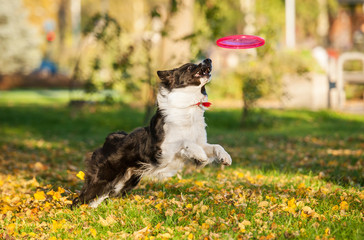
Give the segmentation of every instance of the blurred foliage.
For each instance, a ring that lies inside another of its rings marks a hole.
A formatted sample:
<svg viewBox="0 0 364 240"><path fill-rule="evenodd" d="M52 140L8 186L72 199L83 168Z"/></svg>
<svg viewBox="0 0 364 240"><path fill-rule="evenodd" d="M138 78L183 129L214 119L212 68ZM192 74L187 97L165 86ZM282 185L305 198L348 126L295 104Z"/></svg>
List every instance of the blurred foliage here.
<svg viewBox="0 0 364 240"><path fill-rule="evenodd" d="M277 99L284 95L282 79L283 75L299 75L305 77L308 72L318 72L322 71L316 63L309 50L299 50L283 51L281 45L283 41L285 19L276 16L284 16L285 12L284 1L272 0L256 0L256 34L263 37L267 40L265 46L257 49L257 57L250 57L248 61L243 64L237 69L244 69L236 72L238 77L242 80L242 96L244 104L243 110L242 125L246 124L248 118L248 114L260 98L268 96L275 96ZM296 15L297 37L298 41L304 39L312 38L318 41L319 37L317 33L317 20L320 13L317 0L308 0L306 1L296 1ZM332 0L328 0L327 5L328 11L335 12L335 5Z"/></svg>
<svg viewBox="0 0 364 240"><path fill-rule="evenodd" d="M239 31L243 24L243 15L240 10L240 5L239 1L233 0L220 1L218 0L195 0L194 25L194 32L190 35L185 37L185 39L190 39L191 45L191 58L194 60L203 58L208 50L209 44L205 44L208 42L214 42L222 36L228 35L232 35Z"/></svg>
<svg viewBox="0 0 364 240"><path fill-rule="evenodd" d="M263 37L266 41L264 47L257 48L258 57L262 58L269 54L273 54L280 48L283 41L285 25L285 18L283 17L285 14L284 1L278 0L257 0L255 9L256 15L256 24L255 22L256 30L256 35Z"/></svg>
<svg viewBox="0 0 364 240"><path fill-rule="evenodd" d="M317 0L307 0L303 1L296 1L296 14L297 18L296 19L297 29L296 34L297 32L297 37L298 39L302 39L311 38L317 36L316 31L318 23L317 19L318 19L320 13L319 4Z"/></svg>
<svg viewBox="0 0 364 240"><path fill-rule="evenodd" d="M121 90L122 94L132 95L134 99L141 100L150 109L154 104L156 89L158 80L155 75L155 70L162 67L162 53L171 49L163 49L163 40L169 37L174 27L170 20L178 13L184 1L180 0L153 0L149 1L141 0L127 1L105 0L82 0L82 26L84 37L84 42L87 46L76 60L74 78L85 82L85 89L87 93L104 92L111 89ZM256 57L250 57L242 51L240 57L241 64L235 72L225 72L221 74L225 77L224 82L219 88L220 94L230 97L243 97L247 109L252 108L257 100L268 95L276 95L283 94L280 80L283 74L296 74L303 75L309 71L319 71L309 51L284 52L285 0L255 0L255 34L267 39L265 46L257 49ZM209 55L216 39L225 35L243 34L246 23L243 1L235 0L194 0L194 11L193 15L194 31L190 34L173 41L190 41L191 62ZM310 38L314 44L320 42L317 31L320 9L318 0L296 1L296 14L297 40L298 44ZM55 17L57 11L55 5L66 1L69 8L70 0L58 0L51 3L44 0L40 0L39 4L43 10L47 8L53 9L49 16ZM330 17L336 16L339 3L335 0L323 0ZM24 0L29 8L36 10L37 4L29 0ZM36 20L34 13L29 16L32 22ZM70 25L70 13L66 13L69 19L66 24ZM106 99L110 100L110 95L105 95ZM243 91L238 93L237 88ZM60 51L60 56L65 53ZM160 39L155 40L156 36Z"/></svg>
<svg viewBox="0 0 364 240"><path fill-rule="evenodd" d="M345 87L346 98L349 99L354 99L358 100L359 99L364 100L364 87L363 85L359 85L359 86L355 84L346 84Z"/></svg>
<svg viewBox="0 0 364 240"><path fill-rule="evenodd" d="M40 65L41 57L41 52L38 46L40 42L39 36L35 28L28 22L26 10L22 6L22 0L16 0L10 1L4 0L0 0L0 55L0 74L23 73L29 72Z"/></svg>
<svg viewBox="0 0 364 240"><path fill-rule="evenodd" d="M106 92L105 99L105 103L113 102L112 95L104 90L112 90L118 82L123 82L127 90L131 90L135 88L135 84L131 80L129 71L132 65L130 59L134 49L132 46L126 47L121 46L120 41L120 37L122 30L118 22L113 18L107 14L95 14L85 26L83 30L85 44L91 41L94 54L91 58L86 58L87 63L82 65L81 63L83 55L82 53L77 60L73 76L74 80L84 82L84 89L86 93L91 94L102 91Z"/></svg>
<svg viewBox="0 0 364 240"><path fill-rule="evenodd" d="M308 78L308 72L316 72L320 71L311 55L309 51L282 51L274 54L268 54L263 58L253 58L241 65L236 72L236 77L242 81L242 96L244 104L242 124L244 125L247 116L258 100L263 97L270 97L279 98L284 95L282 79L283 75L297 75Z"/></svg>

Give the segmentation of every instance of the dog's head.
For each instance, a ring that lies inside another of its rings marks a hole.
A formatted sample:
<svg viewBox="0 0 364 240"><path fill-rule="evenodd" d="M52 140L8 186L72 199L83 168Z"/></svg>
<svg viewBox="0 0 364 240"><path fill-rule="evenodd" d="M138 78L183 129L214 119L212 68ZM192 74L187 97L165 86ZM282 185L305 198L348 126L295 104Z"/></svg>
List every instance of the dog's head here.
<svg viewBox="0 0 364 240"><path fill-rule="evenodd" d="M157 73L161 81L161 86L165 88L170 91L177 88L183 88L187 87L192 86L199 88L201 88L201 92L204 93L205 91L204 87L210 80L212 67L212 63L211 59L205 59L202 63L198 64L188 63L180 67L171 70L159 71Z"/></svg>

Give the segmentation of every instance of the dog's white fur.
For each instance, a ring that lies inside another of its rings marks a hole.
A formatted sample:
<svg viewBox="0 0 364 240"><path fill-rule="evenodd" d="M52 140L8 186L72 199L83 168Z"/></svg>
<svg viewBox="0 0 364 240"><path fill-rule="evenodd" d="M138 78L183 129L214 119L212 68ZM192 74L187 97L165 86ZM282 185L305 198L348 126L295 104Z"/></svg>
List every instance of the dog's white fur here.
<svg viewBox="0 0 364 240"><path fill-rule="evenodd" d="M217 159L226 165L231 165L232 160L229 154L220 145L207 143L206 126L204 116L205 107L195 104L207 101L207 96L201 93L201 87L211 80L208 78L200 78L201 86L190 86L183 88L176 88L171 91L161 88L157 97L158 105L165 117L165 123L164 128L165 134L165 138L161 146L162 151L162 155L159 160L161 164L157 167L150 165L145 167L144 175L154 178L162 179L173 176L182 169L186 161L194 159L200 162L202 166L210 163Z"/></svg>

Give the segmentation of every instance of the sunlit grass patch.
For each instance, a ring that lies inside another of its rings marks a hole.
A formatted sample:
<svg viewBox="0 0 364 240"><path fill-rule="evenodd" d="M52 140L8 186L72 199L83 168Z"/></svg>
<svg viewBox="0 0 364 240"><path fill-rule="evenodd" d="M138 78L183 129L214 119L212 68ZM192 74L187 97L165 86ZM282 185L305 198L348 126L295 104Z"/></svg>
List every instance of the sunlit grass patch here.
<svg viewBox="0 0 364 240"><path fill-rule="evenodd" d="M206 114L209 142L222 144L233 157L233 166L221 168L218 164L201 169L188 167L177 176L162 182L144 179L138 187L123 198L105 200L96 210L84 205L71 210L69 204L75 192L81 188L83 181L79 171L84 171L83 161L85 154L100 146L109 132L120 130L128 131L142 125L143 114L141 110L118 106L87 106L74 112L65 105L43 104L5 104L0 102L0 238L31 239L186 239L339 239L360 239L364 232L364 179L364 144L364 117L325 111L320 112L302 111L260 110L253 113L250 128L240 128L240 109L211 109Z"/></svg>

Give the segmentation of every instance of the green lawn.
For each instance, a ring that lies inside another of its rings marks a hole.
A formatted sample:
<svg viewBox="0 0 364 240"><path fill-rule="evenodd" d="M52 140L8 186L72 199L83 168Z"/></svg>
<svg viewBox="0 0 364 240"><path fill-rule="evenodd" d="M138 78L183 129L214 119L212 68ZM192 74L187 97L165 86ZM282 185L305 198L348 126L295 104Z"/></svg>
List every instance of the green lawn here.
<svg viewBox="0 0 364 240"><path fill-rule="evenodd" d="M90 209L86 205L71 211L67 206L75 191L81 189L82 181L75 176L83 167L84 154L100 146L108 133L119 130L129 131L142 125L143 115L142 110L129 108L122 105L92 105L79 109L67 107L67 92L53 91L16 91L0 93L0 239L82 239L249 239L361 239L364 234L364 169L364 116L342 114L328 111L313 112L304 110L257 110L249 117L246 128L240 128L240 109L217 109L212 107L206 114L207 129L209 142L222 144L233 157L233 166L223 168L215 164L200 170L190 166L177 176L162 182L145 180L125 198L105 201L96 209Z"/></svg>

